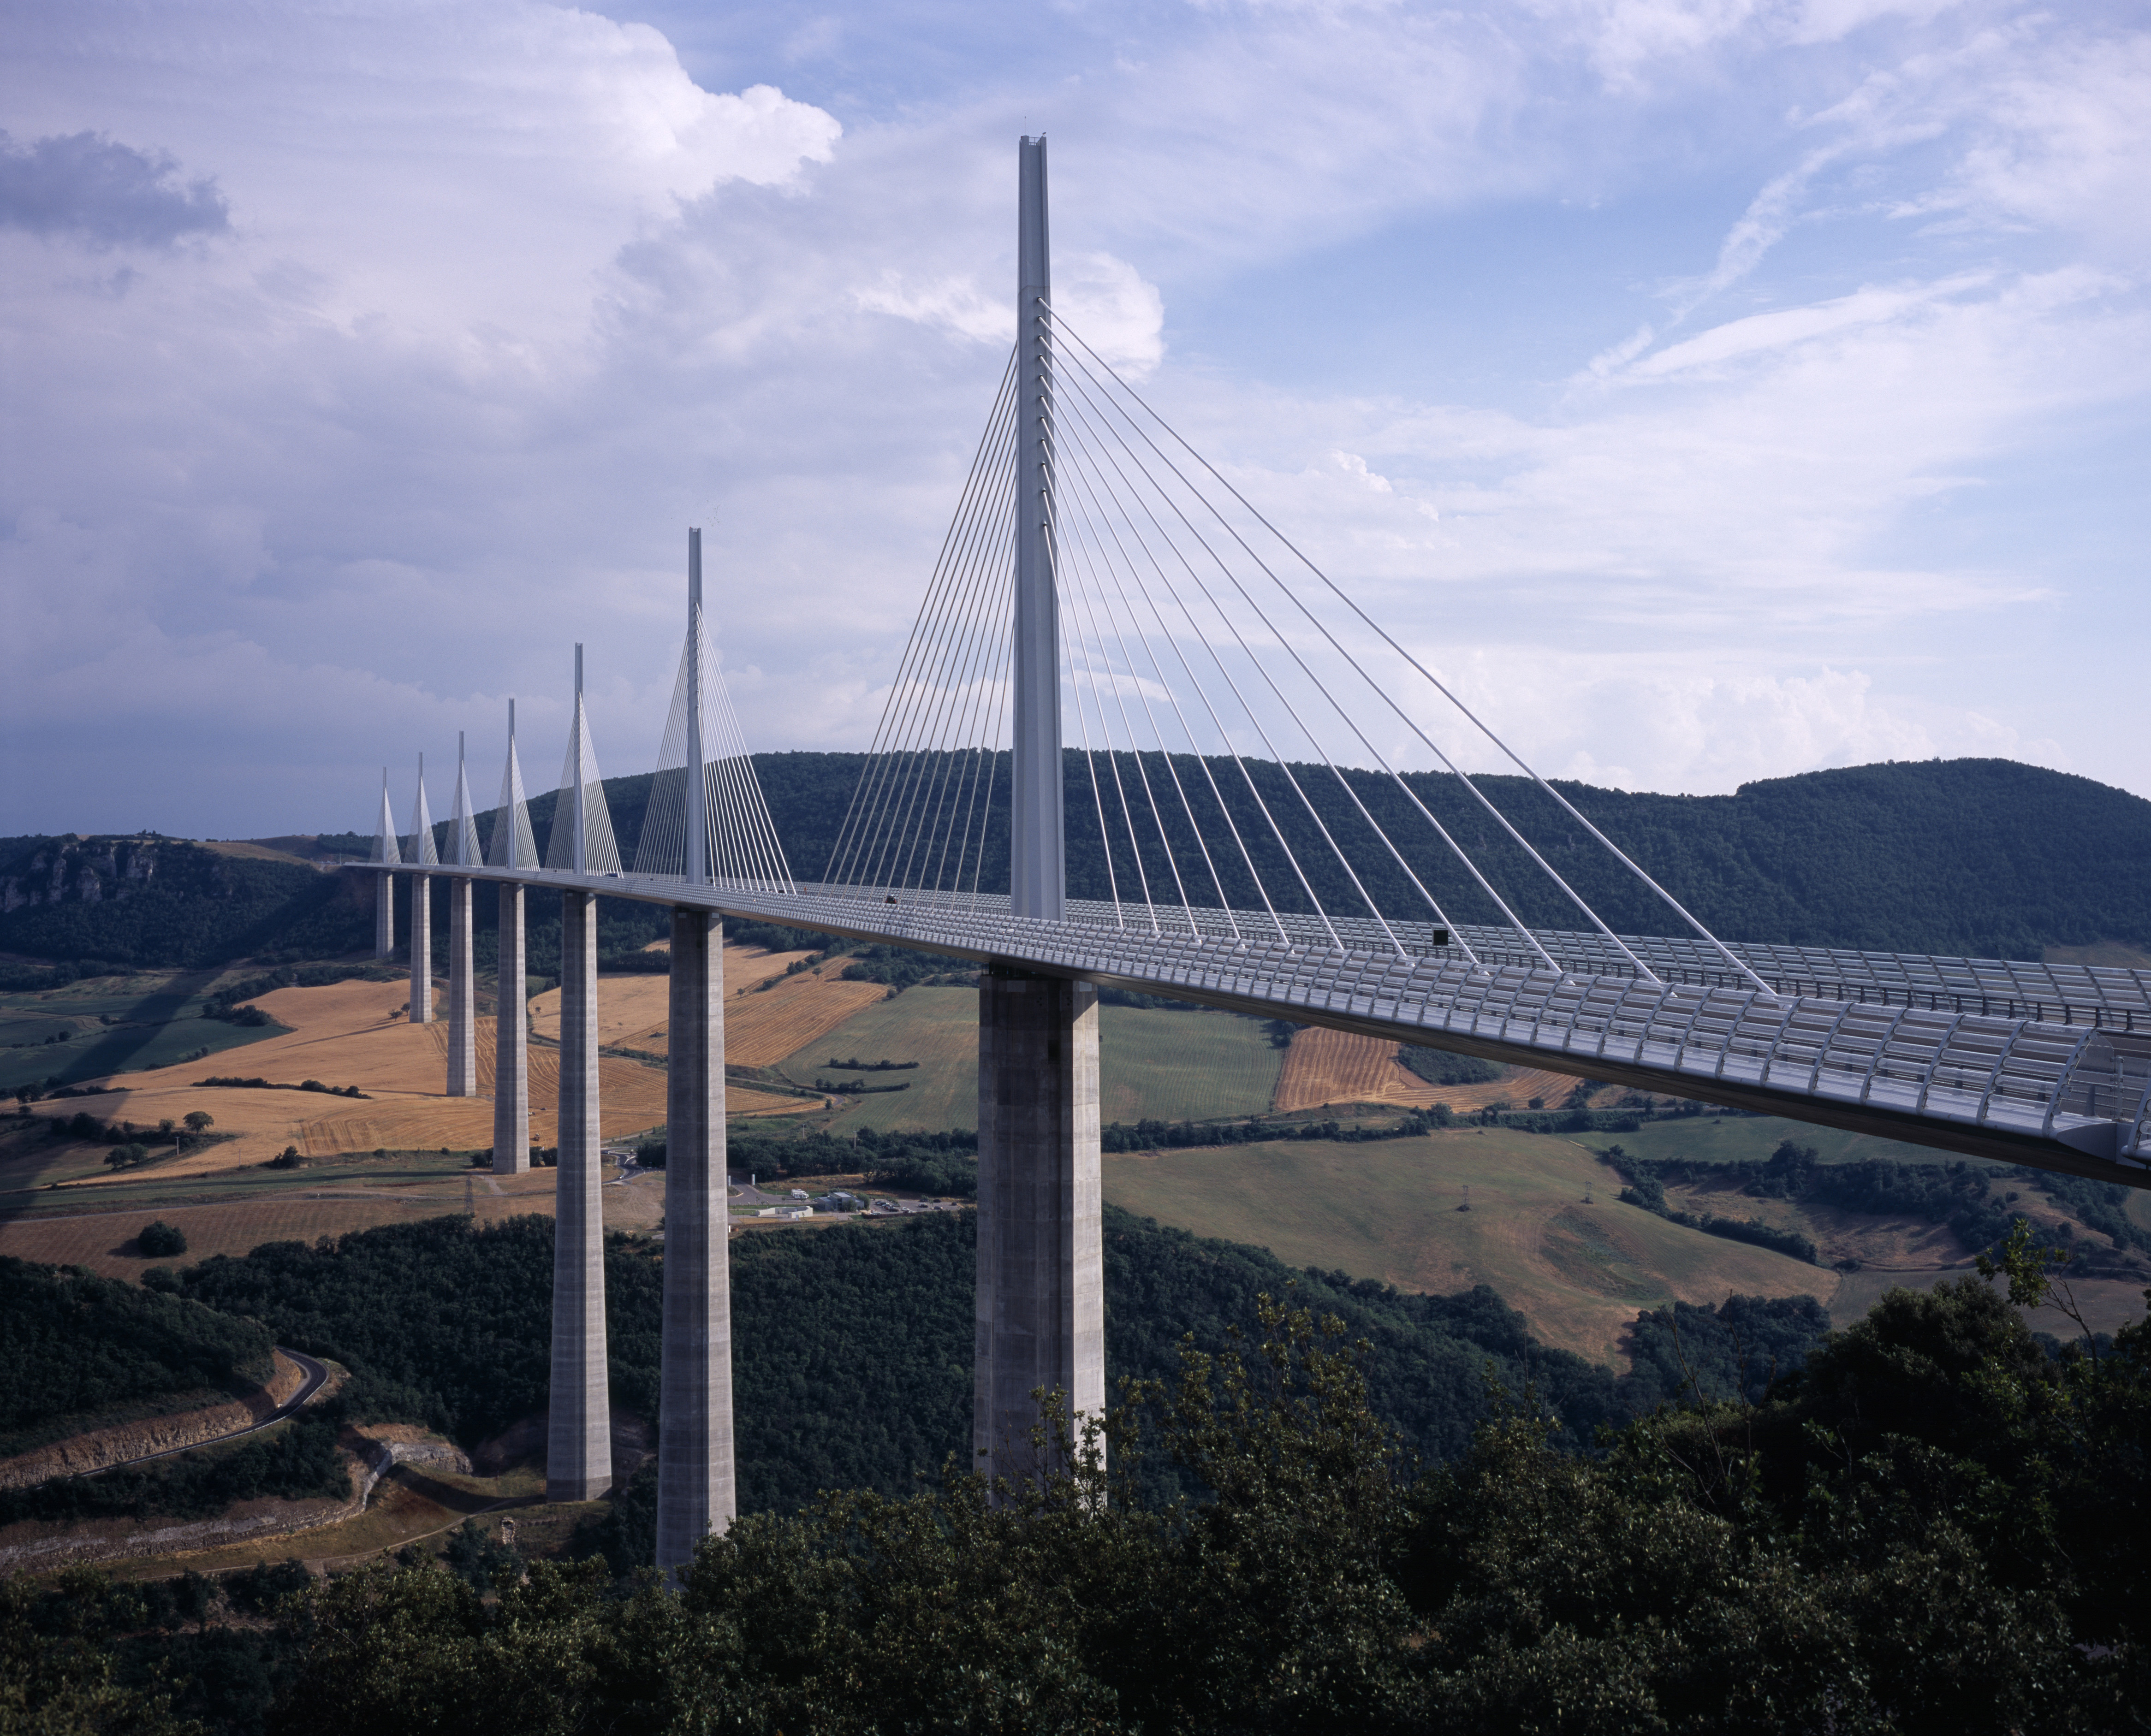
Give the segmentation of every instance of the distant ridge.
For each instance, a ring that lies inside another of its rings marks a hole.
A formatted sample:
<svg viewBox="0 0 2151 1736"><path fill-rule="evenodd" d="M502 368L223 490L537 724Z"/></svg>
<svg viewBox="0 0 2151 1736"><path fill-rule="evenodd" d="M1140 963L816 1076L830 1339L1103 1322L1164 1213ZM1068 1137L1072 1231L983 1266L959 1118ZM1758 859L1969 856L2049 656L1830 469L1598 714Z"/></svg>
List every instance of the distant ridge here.
<svg viewBox="0 0 2151 1736"><path fill-rule="evenodd" d="M1756 782L1727 797L1634 794L1562 782L1562 792L1728 939L2034 959L2050 949L2151 949L2151 802L2087 778L1996 758L1880 763ZM366 944L370 902L336 896L336 879L274 857L301 841L286 837L252 860L177 840L13 840L14 859L0 862L0 951L52 960L98 959L142 966L201 965L243 956L326 957ZM799 752L757 755L756 767L794 870L803 881L821 877L864 756ZM1668 913L1635 892L1543 795L1520 778L1480 780L1560 869L1617 928L1663 932ZM1413 777L1415 788L1482 861L1519 888L1531 887L1511 846L1490 829L1445 777ZM1085 782L1070 777L1070 890L1081 896L1105 895L1102 858ZM606 780L606 792L624 854L632 854L652 779L644 775ZM1551 893L1531 888L1520 901L1526 919L1548 927L1572 926L1575 915ZM1308 832L1293 841L1302 863L1317 870L1324 854L1303 812L1283 800L1272 811ZM1353 773L1356 788L1378 815L1401 798L1373 773ZM1492 920L1463 890L1444 887L1457 920ZM1349 889L1335 873L1316 891L1340 910L1352 908ZM553 794L529 802L541 849L549 829ZM1306 779L1318 805L1344 802L1333 782ZM362 848L354 836L304 840L315 851ZM1275 765L1254 764L1258 782L1284 784ZM491 899L479 898L479 926L491 926Z"/></svg>

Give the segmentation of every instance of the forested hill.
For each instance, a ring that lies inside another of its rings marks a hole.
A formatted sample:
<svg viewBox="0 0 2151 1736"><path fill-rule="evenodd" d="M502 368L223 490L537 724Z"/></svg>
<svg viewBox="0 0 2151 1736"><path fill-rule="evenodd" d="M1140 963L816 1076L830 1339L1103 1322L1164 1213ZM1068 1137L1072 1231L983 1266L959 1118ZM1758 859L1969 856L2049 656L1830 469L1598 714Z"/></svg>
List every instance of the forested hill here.
<svg viewBox="0 0 2151 1736"><path fill-rule="evenodd" d="M1749 783L1729 797L1635 794L1561 782L1564 795L1716 930L1730 939L2036 959L2044 947L2110 941L2151 949L2151 802L2088 779L1995 758L1877 764ZM1617 928L1668 933L1671 915L1526 779L1490 777L1476 780L1564 876ZM823 873L863 757L788 752L757 757L757 767L796 873L813 878ZM1412 776L1415 791L1504 888L1519 888L1526 919L1546 926L1578 926L1578 918L1450 777ZM1357 908L1350 891L1275 766L1255 766L1256 781L1322 897L1339 912ZM1080 757L1070 753L1067 828L1071 892L1106 897L1097 817ZM1457 920L1496 921L1436 848L1415 862ZM1428 837L1392 784L1372 774L1354 774L1359 797L1399 840ZM1318 767L1298 780L1333 831L1347 838L1356 822L1335 782ZM1388 909L1406 911L1416 900L1376 849L1354 853ZM1256 857L1281 908L1292 880L1272 845ZM1257 844L1266 829L1251 804L1233 803L1243 836ZM1230 802L1237 771L1221 762L1212 768ZM1227 884L1235 902L1253 903L1251 886ZM1207 780L1183 770L1182 783L1199 790Z"/></svg>
<svg viewBox="0 0 2151 1736"><path fill-rule="evenodd" d="M2085 778L1997 759L1885 763L1759 782L1723 797L1635 794L1562 782L1562 794L1728 939L2034 959L2047 948L2112 942L2151 950L2151 802ZM370 901L301 867L220 859L163 842L164 873L132 878L109 842L37 840L15 863L0 863L0 949L51 959L104 959L144 965L326 956L367 944ZM1675 919L1540 791L1520 777L1477 780L1556 868L1617 929L1667 933ZM803 880L824 875L865 756L787 752L756 756L757 769L794 872ZM1575 927L1578 917L1451 777L1413 775L1414 791L1539 925ZM1362 802L1400 841L1423 840L1413 860L1456 921L1498 919L1386 778L1349 773ZM1251 773L1324 903L1346 914L1360 908L1279 767L1250 762ZM1394 914L1424 910L1324 769L1298 781ZM1072 750L1066 766L1070 892L1102 898L1109 889L1087 769ZM1209 768L1279 908L1300 908L1293 878L1229 761ZM653 781L647 774L606 781L615 830L630 865ZM1006 889L1006 764L996 774L983 890ZM1244 871L1226 868L1226 896L1243 907L1260 902ZM117 870L82 884L78 858L112 853ZM541 849L549 835L554 796L548 791L529 804ZM1167 818L1182 862L1199 861L1184 819ZM1184 787L1205 792L1212 781L1192 761L1179 765ZM492 929L493 900L478 899L478 926ZM1119 865L1124 892L1134 883L1123 839ZM530 912L541 928L553 914L542 896ZM1158 883L1168 882L1157 857L1147 864ZM1225 835L1213 807L1205 830ZM1153 760L1152 786L1170 787Z"/></svg>

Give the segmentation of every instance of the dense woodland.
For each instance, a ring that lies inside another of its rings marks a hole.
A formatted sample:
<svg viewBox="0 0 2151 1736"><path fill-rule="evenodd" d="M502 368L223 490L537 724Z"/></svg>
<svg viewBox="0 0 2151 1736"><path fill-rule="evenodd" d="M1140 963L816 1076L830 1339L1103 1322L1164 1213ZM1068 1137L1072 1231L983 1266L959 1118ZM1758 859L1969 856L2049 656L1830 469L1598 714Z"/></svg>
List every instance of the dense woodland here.
<svg viewBox="0 0 2151 1736"><path fill-rule="evenodd" d="M1495 1390L1455 1456L1430 1465L1389 1424L1373 1371L1382 1351L1326 1313L1333 1297L1309 1286L1254 1308L1212 1347L1183 1345L1161 1376L1122 1385L1103 1465L1079 1451L1072 1474L1000 1498L959 1471L903 1496L854 1488L797 1512L751 1513L702 1548L678 1597L594 1561L518 1568L473 1534L440 1560L378 1564L292 1593L270 1628L208 1625L215 1591L189 1581L118 1588L93 1573L0 1586L0 1698L45 1731L176 1732L189 1714L221 1731L367 1736L382 1730L454 1730L461 1736L635 1736L661 1732L1518 1733L1859 1732L1952 1736L2143 1732L2151 1688L2143 1634L2149 1567L2129 1514L2146 1508L2151 1334L2134 1327L2098 1356L2042 1349L1996 1288L1972 1279L1903 1293L1759 1384L1732 1359L1743 1393L1652 1411L1576 1453L1526 1389ZM1687 1382L1702 1321L1687 1311L1650 1355ZM1819 1323L1729 1308L1749 1350ZM2000 1263L2017 1300L2037 1301L2046 1276L2021 1242ZM252 1575L230 1602L259 1608L268 1587Z"/></svg>
<svg viewBox="0 0 2151 1736"><path fill-rule="evenodd" d="M0 1256L0 1458L24 1450L36 1441L77 1432L110 1413L179 1398L212 1403L221 1394L255 1388L270 1377L271 1339L259 1324L121 1281Z"/></svg>
<svg viewBox="0 0 2151 1736"><path fill-rule="evenodd" d="M956 1215L735 1238L731 1249L739 1489L742 1510L795 1511L828 1487L908 1493L968 1450L976 1219ZM323 1244L281 1243L200 1263L180 1275L187 1298L261 1321L281 1344L343 1362L357 1376L345 1399L355 1418L418 1421L474 1446L545 1404L553 1221L534 1216L486 1228L457 1217L376 1228ZM1486 1375L1539 1394L1570 1448L1673 1394L1661 1366L1649 1359L1628 1378L1536 1343L1518 1314L1485 1287L1446 1298L1408 1294L1344 1274L1292 1271L1264 1250L1193 1237L1107 1207L1105 1251L1110 1379L1162 1379L1175 1369L1183 1339L1222 1350L1263 1293L1304 1295L1372 1345L1364 1373L1376 1412L1413 1451L1435 1460L1455 1457L1486 1410ZM614 1236L606 1247L608 1343L614 1402L654 1416L659 1369L661 1258L652 1245ZM1811 1303L1750 1302L1749 1313L1792 1323L1783 1352L1789 1368L1819 1328ZM1730 1341L1709 1311L1685 1311L1678 1330L1698 1344ZM1638 1325L1639 1343L1673 1329L1671 1318L1648 1314Z"/></svg>
<svg viewBox="0 0 2151 1736"><path fill-rule="evenodd" d="M2136 868L2151 853L2151 802L2089 780L1998 759L1878 764L1750 783L1730 797L1668 797L1558 784L1566 798L1727 939L2034 959L2045 947L2110 940L2151 948L2151 888ZM168 839L8 839L0 863L0 950L57 960L190 967L250 956L275 963L331 957L365 946L371 935L371 899L336 877L285 863L236 858ZM1541 792L1519 777L1477 780L1561 873L1616 927L1649 933L1664 925L1664 910ZM756 756L756 768L794 870L804 880L822 876L864 759L861 754L779 753ZM1408 782L1536 924L1573 927L1577 915L1450 777L1414 774ZM1349 772L1354 789L1460 922L1497 919L1385 777ZM1425 919L1425 908L1328 774L1299 782L1389 915ZM1363 909L1278 767L1251 761L1253 775L1319 896L1338 913ZM1105 857L1080 757L1070 751L1069 887L1078 896L1107 896ZM1278 908L1305 903L1274 840L1230 767L1217 782ZM606 900L600 907L600 949L625 954L663 932L664 912ZM616 833L630 862L654 780L648 774L606 781ZM539 893L529 908L531 959L541 967L557 943L557 902ZM994 816L984 889L1005 890L1006 776ZM1227 898L1246 907L1260 902L1244 870L1223 866ZM543 848L555 797L548 792L530 801L532 822ZM480 952L491 961L492 900L477 900ZM1166 816L1177 851L1197 860L1183 817ZM1187 767L1183 783L1207 792L1209 782ZM94 900L82 890L85 871L100 877ZM1163 859L1146 864L1164 884Z"/></svg>

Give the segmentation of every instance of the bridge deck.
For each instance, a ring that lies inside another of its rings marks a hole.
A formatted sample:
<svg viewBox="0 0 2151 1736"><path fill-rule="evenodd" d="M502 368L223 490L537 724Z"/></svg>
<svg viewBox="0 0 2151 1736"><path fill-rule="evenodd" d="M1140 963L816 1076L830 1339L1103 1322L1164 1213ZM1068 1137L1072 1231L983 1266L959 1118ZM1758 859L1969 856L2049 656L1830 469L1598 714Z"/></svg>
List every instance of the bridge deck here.
<svg viewBox="0 0 2151 1736"><path fill-rule="evenodd" d="M1668 982L1643 979L1599 936L1548 934L1541 942L1569 969L1559 973L1515 960L1516 936L1496 929L1475 966L1433 929L1399 930L1404 957L1373 923L1338 924L1339 948L1318 919L1286 917L1283 938L1267 913L1205 911L1158 916L1076 901L1061 923L1011 918L1005 898L925 898L903 890L809 885L792 891L732 883L693 887L666 877L429 867L432 874L590 890L976 959L1004 961L1237 1010L1415 1043L2105 1180L2151 1186L2151 1156L2143 1146L2151 1082L2151 1010L2143 973L1753 945L1734 950L1779 992L1756 991L1701 944L1644 938L1636 949ZM1512 956L1487 958L1498 935Z"/></svg>

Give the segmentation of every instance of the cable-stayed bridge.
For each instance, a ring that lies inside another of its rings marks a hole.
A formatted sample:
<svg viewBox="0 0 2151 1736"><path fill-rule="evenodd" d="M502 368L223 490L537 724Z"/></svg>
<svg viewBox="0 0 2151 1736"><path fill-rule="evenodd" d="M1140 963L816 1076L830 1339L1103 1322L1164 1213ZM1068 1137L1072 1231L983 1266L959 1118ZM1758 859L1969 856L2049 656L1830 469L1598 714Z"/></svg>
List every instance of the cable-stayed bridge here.
<svg viewBox="0 0 2151 1736"><path fill-rule="evenodd" d="M477 880L499 886L504 982L522 974L524 895L534 885L564 894L559 1198L549 1491L582 1500L609 1485L599 1212L595 898L655 902L673 910L659 1562L675 1568L732 1513L720 927L725 917L765 921L975 959L980 963L979 1256L974 1445L995 1471L1026 1475L1037 1389L1059 1389L1079 1414L1104 1407L1096 988L1112 984L2140 1186L2151 1180L2151 973L1727 942L1532 769L1408 642L1384 628L1177 433L1051 304L1043 139L1021 145L1016 339L858 786L817 880L798 881L759 790L703 610L700 533L690 532L688 629L650 802L626 858L608 812L577 660L574 721L541 863L514 733L483 841L461 754L445 848L435 836L422 775L407 833L396 832L385 784L372 869L382 874L377 950L392 948L392 873L448 882L450 1094L475 1095L469 899ZM528 1147L526 1028L519 996L499 1009L495 1165L523 1168ZM1556 868L1555 838L1597 851L1666 932L1617 931ZM430 893L412 898L412 1018L432 1018ZM1504 804L1466 767L1491 762L1521 772L1534 805ZM1070 895L1071 844L1086 883Z"/></svg>

